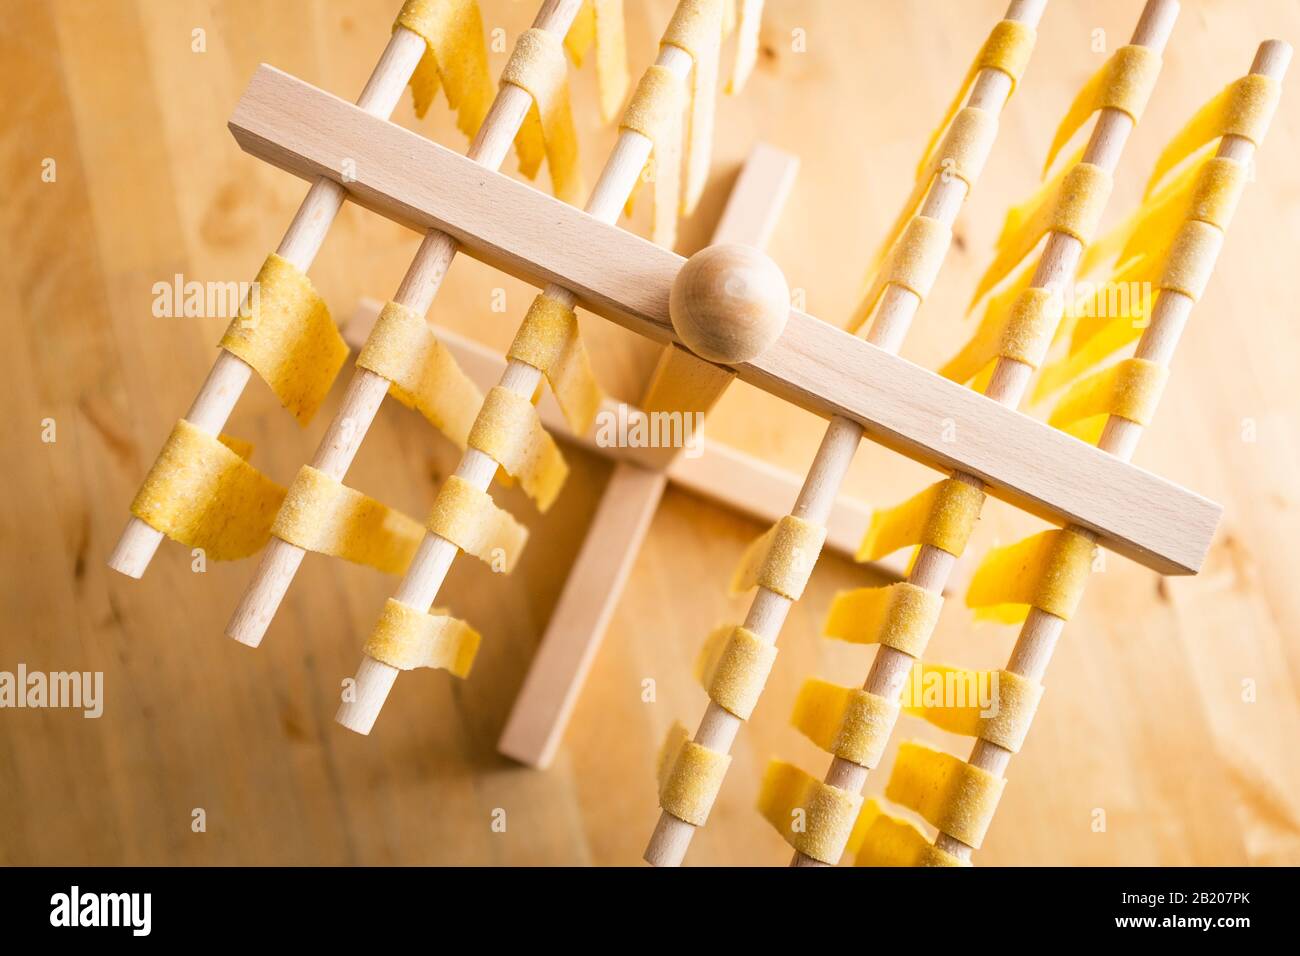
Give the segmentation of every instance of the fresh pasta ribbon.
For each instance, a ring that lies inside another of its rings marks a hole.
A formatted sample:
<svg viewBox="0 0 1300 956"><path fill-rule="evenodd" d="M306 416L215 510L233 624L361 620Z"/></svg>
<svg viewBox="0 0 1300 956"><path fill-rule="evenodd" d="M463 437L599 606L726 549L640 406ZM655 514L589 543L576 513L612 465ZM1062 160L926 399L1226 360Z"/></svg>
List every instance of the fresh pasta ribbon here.
<svg viewBox="0 0 1300 956"><path fill-rule="evenodd" d="M693 213L702 195L710 166L722 28L724 0L680 0L660 43L677 47L691 56L693 63L690 78L690 101L687 113L687 131L685 137L685 175L680 200L680 214L686 216Z"/></svg>
<svg viewBox="0 0 1300 956"><path fill-rule="evenodd" d="M979 71L986 68L1000 70L1011 78L1013 94L1033 47L1036 35L1034 30L1016 21L1001 21L991 32L938 127L933 131L916 172L914 188L872 260L868 290L849 325L850 331L858 331L869 319L890 281L908 288L924 299L942 262L951 234L948 228L943 238L928 238L924 251L915 247L919 236L908 243L905 238L937 175L956 176L972 187L982 170L997 134L998 118L995 113L973 106L962 106ZM933 268L928 282L910 284L889 279L888 273L898 268L900 258L917 266L924 264ZM882 278L881 268L888 258L890 262Z"/></svg>
<svg viewBox="0 0 1300 956"><path fill-rule="evenodd" d="M1146 187L1147 196L1155 191L1168 173L1197 151L1226 135L1241 136L1259 147L1271 122L1280 98L1281 86L1277 79L1261 74L1249 74L1229 84L1218 94L1203 106L1169 142L1158 158Z"/></svg>
<svg viewBox="0 0 1300 956"><path fill-rule="evenodd" d="M458 678L466 678L469 674L481 642L480 634L463 621L439 612L422 613L390 597L364 647L367 656L401 670L408 670L423 667L446 670Z"/></svg>
<svg viewBox="0 0 1300 956"><path fill-rule="evenodd" d="M724 10L723 37L728 36L735 28L737 35L737 45L732 71L725 90L728 95L737 94L743 89L757 61L760 31L764 0L726 0Z"/></svg>
<svg viewBox="0 0 1300 956"><path fill-rule="evenodd" d="M756 586L761 586L794 601L799 599L814 568L826 535L826 528L787 514L770 529L750 544L743 555L730 584L732 594L742 593Z"/></svg>
<svg viewBox="0 0 1300 956"><path fill-rule="evenodd" d="M1175 291L1196 302L1201 298L1207 285L1224 240L1224 232L1210 224L1188 219L1179 231L1170 247L1159 282L1160 291Z"/></svg>
<svg viewBox="0 0 1300 956"><path fill-rule="evenodd" d="M270 254L258 272L250 298L245 301L218 344L253 368L303 427L309 423L328 392L349 351L335 325L324 302L305 273L276 253Z"/></svg>
<svg viewBox="0 0 1300 956"><path fill-rule="evenodd" d="M273 535L302 549L341 558L348 561L369 566L388 574L404 573L425 532L419 522L341 483L309 465L304 465L290 486L271 530Z"/></svg>
<svg viewBox="0 0 1300 956"><path fill-rule="evenodd" d="M997 251L994 259L981 278L971 301L971 308L1000 283L1036 248L1045 235L1051 232L1068 234L1087 247L1092 238L1110 195L1113 181L1109 171L1090 163L1081 162L1065 167L1059 177L1051 181L1027 202L1010 210L996 245Z"/></svg>
<svg viewBox="0 0 1300 956"><path fill-rule="evenodd" d="M540 510L546 512L558 494L568 473L568 468L555 442L543 427L536 409L530 401L500 386L490 389L469 434L468 445L492 457L532 497Z"/></svg>
<svg viewBox="0 0 1300 956"><path fill-rule="evenodd" d="M951 228L941 220L923 216L916 216L907 222L890 251L848 326L848 330L855 333L862 327L874 312L887 287L891 285L899 286L913 293L921 301L925 300L938 276L951 240Z"/></svg>
<svg viewBox="0 0 1300 956"><path fill-rule="evenodd" d="M1154 289L1161 265L1144 258L1138 258L1115 271L1094 297L1085 298L1076 312L1067 353L1042 367L1033 397L1038 400L1055 391L1138 338L1147 324L1154 299Z"/></svg>
<svg viewBox="0 0 1300 956"><path fill-rule="evenodd" d="M629 195L625 207L625 214L631 215L639 186L642 181L654 181L652 241L670 250L676 242L678 210L680 199L680 175L682 124L682 106L685 94L685 87L680 77L667 67L652 65L643 74L622 118L619 128L633 130L647 137L652 142L652 150L645 167Z"/></svg>
<svg viewBox="0 0 1300 956"><path fill-rule="evenodd" d="M1018 752L1031 724L1043 691L1039 683L1010 671L978 671L918 661L903 691L901 702L904 711L948 732L987 740L1011 752Z"/></svg>
<svg viewBox="0 0 1300 956"><path fill-rule="evenodd" d="M576 66L581 67L589 50L595 47L595 66L600 113L603 120L608 123L615 117L626 95L629 82L623 0L585 0L563 42Z"/></svg>
<svg viewBox="0 0 1300 956"><path fill-rule="evenodd" d="M824 636L853 643L885 645L916 658L922 655L939 618L943 602L943 596L908 582L898 582L884 587L852 589L838 592L832 602L823 630Z"/></svg>
<svg viewBox="0 0 1300 956"><path fill-rule="evenodd" d="M930 167L935 148L965 101L980 71L984 69L993 69L1005 73L1012 81L1012 93L1017 86L1034 48L1036 33L1033 27L1015 20L1004 20L996 24L971 65L956 95L945 112L944 118L932 133L917 169L917 179L921 178Z"/></svg>
<svg viewBox="0 0 1300 956"><path fill-rule="evenodd" d="M1168 377L1168 368L1143 359L1129 358L1073 384L1054 409L1048 419L1050 425L1068 432L1091 444L1097 444L1109 415L1114 415L1144 426L1149 425Z"/></svg>
<svg viewBox="0 0 1300 956"><path fill-rule="evenodd" d="M903 285L923 299L930 289L948 246L952 232L945 226L944 237L926 237L927 244L918 249L919 235L908 242L904 235L913 228L914 219L938 175L959 177L971 188L983 168L998 132L997 114L974 106L961 107L978 72L985 68L998 69L1012 78L1012 93L1034 44L1034 31L1014 21L1004 21L994 28L939 127L934 131L917 170L914 188L873 258L867 292L848 327L850 331L858 331L872 315L888 283ZM930 266L920 274L928 276L929 282L899 282L888 275L899 268L899 259L917 266ZM938 232L933 225L927 231ZM881 271L888 258L888 267Z"/></svg>
<svg viewBox="0 0 1300 956"><path fill-rule="evenodd" d="M702 826L706 821L731 761L730 755L708 749L692 741L685 727L676 722L671 728L660 750L657 771L660 807L677 818L696 826Z"/></svg>
<svg viewBox="0 0 1300 956"><path fill-rule="evenodd" d="M605 395L596 381L587 352L582 341L574 309L542 293L535 298L508 352L508 358L524 362L542 371L549 382L567 422L576 435L584 435L593 424Z"/></svg>
<svg viewBox="0 0 1300 956"><path fill-rule="evenodd" d="M894 507L875 511L855 557L858 562L875 561L902 548L915 545L928 545L939 548L955 556L961 555L978 519L984 496L981 490L953 477L930 486L906 501Z"/></svg>
<svg viewBox="0 0 1300 956"><path fill-rule="evenodd" d="M855 824L847 849L854 854L854 867L947 867L970 866L971 864L935 847L918 828L906 821L883 812L876 800L870 800L865 803Z"/></svg>
<svg viewBox="0 0 1300 956"><path fill-rule="evenodd" d="M1246 165L1227 157L1206 157L1188 165L1184 170L1161 186L1118 226L1089 246L1081 263L1080 274L1087 275L1097 270L1099 266L1112 261L1117 270L1140 258L1158 260L1162 258L1184 220L1193 219L1212 224L1226 232L1248 177Z"/></svg>
<svg viewBox="0 0 1300 956"><path fill-rule="evenodd" d="M255 554L268 540L273 522L286 490L246 462L252 445L223 435L219 438L180 418L173 429L129 508L134 516L178 543L204 550L206 556L215 560L232 560Z"/></svg>
<svg viewBox="0 0 1300 956"><path fill-rule="evenodd" d="M836 865L842 857L862 803L862 797L858 794L829 785L817 780L797 766L773 759L767 766L759 791L757 806L760 813L794 849L808 857L829 865Z"/></svg>
<svg viewBox="0 0 1300 956"><path fill-rule="evenodd" d="M1011 545L990 549L974 574L966 595L966 605L977 610L977 617L1008 623L1017 623L1024 620L1031 606L1066 620L1070 619L1076 609L1092 567L1096 546L1088 537L1068 529L1054 529L1037 534Z"/></svg>
<svg viewBox="0 0 1300 956"><path fill-rule="evenodd" d="M507 573L513 570L527 541L529 531L506 511L495 504L490 495L456 475L450 475L439 490L426 526L428 530L450 542L463 551L493 566L494 570Z"/></svg>
<svg viewBox="0 0 1300 956"><path fill-rule="evenodd" d="M874 276L922 205L937 175L955 176L971 187L982 171L998 131L998 116L992 112L968 105L958 111L952 119L937 150L933 151L930 162L918 175L912 192L873 258L870 273ZM864 318L871 313L867 308Z"/></svg>
<svg viewBox="0 0 1300 956"><path fill-rule="evenodd" d="M409 29L425 40L426 48L410 80L416 117L423 118L441 85L450 106L457 114L457 127L470 139L476 136L494 97L494 89L490 77L482 20L477 0L406 0L394 26Z"/></svg>
<svg viewBox="0 0 1300 956"><path fill-rule="evenodd" d="M1000 358L1011 359L1036 368L1042 364L1064 312L1064 301L1060 292L1025 285L1019 289L1007 308L1000 296L990 299L984 315L974 334L957 354L940 369L940 374L958 383L975 382L976 391L984 391L991 366Z"/></svg>
<svg viewBox="0 0 1300 956"><path fill-rule="evenodd" d="M1119 48L1085 84L1076 97L1056 131L1044 165L1044 175L1049 171L1063 147L1093 114L1104 109L1115 109L1126 113L1136 125L1140 120L1158 78L1161 67L1161 56L1154 49L1139 45L1127 45Z"/></svg>
<svg viewBox="0 0 1300 956"><path fill-rule="evenodd" d="M814 677L805 681L798 694L791 719L792 725L822 749L835 756L870 769L877 765L884 751L900 710L900 704L859 688L843 687Z"/></svg>
<svg viewBox="0 0 1300 956"><path fill-rule="evenodd" d="M520 35L500 81L527 91L534 101L518 131L515 141L522 173L530 179L535 178L544 155L550 171L554 195L563 201L576 205L580 204L585 190L578 157L577 136L573 118L566 75L567 70L562 39L540 28L531 28Z"/></svg>
<svg viewBox="0 0 1300 956"><path fill-rule="evenodd" d="M1196 299L1202 294L1249 174L1244 164L1225 157L1209 157L1193 163L1173 178L1169 179L1111 234L1099 241L1100 255L1119 249L1112 275L1078 306L1067 354L1046 366L1035 387L1034 398L1040 400L1139 337L1152 307L1151 287L1175 290Z"/></svg>
<svg viewBox="0 0 1300 956"><path fill-rule="evenodd" d="M357 366L376 373L390 382L389 393L404 405L417 411L460 448L464 449L476 414L483 401L482 393L463 371L450 351L434 336L425 319L414 309L390 300L384 306L356 361Z"/></svg>
<svg viewBox="0 0 1300 956"><path fill-rule="evenodd" d="M762 640L757 634L741 626L725 625L712 631L702 646L696 661L696 675L711 700L742 720L749 719L770 673L777 654L775 645Z"/></svg>
<svg viewBox="0 0 1300 956"><path fill-rule="evenodd" d="M1005 786L1006 781L949 754L912 741L900 746L885 792L887 799L916 813L943 832L975 849L981 845Z"/></svg>

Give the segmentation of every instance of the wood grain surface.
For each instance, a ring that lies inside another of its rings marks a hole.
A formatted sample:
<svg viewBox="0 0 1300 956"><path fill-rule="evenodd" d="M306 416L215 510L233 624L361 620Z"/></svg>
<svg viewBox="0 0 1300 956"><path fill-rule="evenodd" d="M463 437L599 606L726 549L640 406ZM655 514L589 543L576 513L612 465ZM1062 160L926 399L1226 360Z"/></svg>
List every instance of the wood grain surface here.
<svg viewBox="0 0 1300 956"><path fill-rule="evenodd" d="M468 681L421 671L400 682L372 735L359 738L332 723L339 690L393 581L313 554L260 650L249 650L219 633L253 568L249 561L192 572L189 550L167 541L143 581L125 579L103 566L140 479L210 365L225 319L155 317L154 282L250 280L306 191L303 183L240 152L224 123L260 61L352 99L388 38L397 0L10 0L0 38L0 173L0 290L7 347L0 358L4 500L0 513L0 670L103 671L104 715L95 721L70 710L0 710L0 860L2 864L635 864L656 818L653 756L670 723L700 710L690 662L705 633L746 606L724 592L732 565L759 526L686 493L670 489L656 517L553 767L526 771L496 754L494 745L611 466L575 448L569 486L544 518L516 488L498 498L532 527L531 547L510 579L459 561L444 592L447 605L484 632L484 647ZM1293 372L1300 358L1292 278L1300 235L1300 88L1293 72L1212 282L1181 344L1164 402L1135 463L1225 504L1225 516L1201 576L1170 580L1110 555L1056 653L1042 706L978 861L985 864L1300 864L1300 594L1293 581L1300 527L1300 399ZM801 155L801 175L769 250L814 315L848 319L862 285L864 267L907 191L921 145L1002 6L1001 0L769 0L758 70L744 94L721 101L714 172L701 209L683 228L683 255L707 241L739 165L757 138ZM1033 187L1054 126L1080 84L1130 32L1137 5L1119 0L1053 0L987 168L957 225L954 251L901 354L930 368L943 362L972 327L960 317L1008 206ZM689 864L783 865L789 850L752 808L763 765L775 754L816 771L826 759L786 723L797 687L808 674L858 684L873 653L816 636L833 591L871 580L850 562L826 558L784 630L776 669ZM1300 10L1292 0L1185 0L1152 103L1123 160L1107 224L1133 205L1160 146L1205 99L1246 70L1261 39L1300 40ZM363 296L390 298L418 243L418 235L347 206L310 273L339 319ZM457 454L414 414L389 402L377 420L348 483L418 515ZM710 437L803 472L823 429L811 416L737 382L709 418ZM524 284L460 257L431 312L438 322L504 350L533 294ZM253 463L286 483L316 445L342 391L301 431L258 381L238 407L229 430L256 443ZM659 348L601 320L583 320L600 378L619 397L635 401L653 370ZM931 646L935 658L968 666L999 667L1016 630L973 621L951 600ZM863 447L847 481L856 496L888 505L918 489L930 473L882 448ZM574 80L585 175L593 182L615 133L598 125L590 64ZM672 7L670 0L626 0L632 69L643 69ZM494 76L535 11L531 0L483 0L485 27L505 30L505 51L490 54ZM969 553L1039 529L1039 521L991 501ZM443 102L417 123L405 97L393 119L460 151L466 146ZM968 744L904 717L895 740L919 736L964 754ZM54 419L57 441L42 442L43 420ZM648 202L629 225L645 233Z"/></svg>

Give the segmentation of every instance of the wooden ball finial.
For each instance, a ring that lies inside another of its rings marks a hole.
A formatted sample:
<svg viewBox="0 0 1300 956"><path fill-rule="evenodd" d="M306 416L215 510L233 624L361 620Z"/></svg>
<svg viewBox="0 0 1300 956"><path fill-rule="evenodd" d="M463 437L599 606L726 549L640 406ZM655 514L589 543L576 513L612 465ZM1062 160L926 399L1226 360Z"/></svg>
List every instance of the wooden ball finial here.
<svg viewBox="0 0 1300 956"><path fill-rule="evenodd" d="M678 274L671 289L669 306L672 324L681 341L693 352L705 360L725 364L738 364L752 359L768 348L781 334L789 314L790 294L784 275L772 260L758 249L741 244L725 243L707 247L689 258Z"/></svg>

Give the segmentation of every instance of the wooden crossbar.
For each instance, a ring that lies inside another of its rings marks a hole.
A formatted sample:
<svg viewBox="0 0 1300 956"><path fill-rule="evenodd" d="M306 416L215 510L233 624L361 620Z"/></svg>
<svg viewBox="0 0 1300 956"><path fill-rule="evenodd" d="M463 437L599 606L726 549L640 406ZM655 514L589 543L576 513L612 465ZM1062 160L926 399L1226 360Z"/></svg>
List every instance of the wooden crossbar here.
<svg viewBox="0 0 1300 956"><path fill-rule="evenodd" d="M963 472L983 481L991 494L1054 523L1073 523L1097 534L1103 545L1165 574L1188 574L1199 570L1222 510L1217 504L929 372L807 314L792 310L783 336L761 356L736 368L740 378L821 415L842 417L861 426L869 438L937 469ZM468 254L533 284L557 283L573 291L586 309L660 342L676 342L668 314L669 288L684 259L386 121L272 67L260 66L228 124L242 149L304 179L330 178L340 183L356 203L419 231L435 228L450 234ZM343 160L350 160L357 175L343 183Z"/></svg>

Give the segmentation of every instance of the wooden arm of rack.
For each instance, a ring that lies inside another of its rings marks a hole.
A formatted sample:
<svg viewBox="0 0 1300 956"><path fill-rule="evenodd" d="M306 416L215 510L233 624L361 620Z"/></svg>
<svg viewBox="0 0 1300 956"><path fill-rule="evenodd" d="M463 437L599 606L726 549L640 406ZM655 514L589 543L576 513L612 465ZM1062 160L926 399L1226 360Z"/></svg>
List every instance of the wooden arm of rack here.
<svg viewBox="0 0 1300 956"><path fill-rule="evenodd" d="M1073 523L1096 533L1105 546L1163 573L1184 574L1199 570L1222 510L1218 505L936 375L804 313L792 311L783 335L767 352L735 369L742 379L820 415L841 416L859 424L871 439L937 469L965 472L983 481L992 495L1055 523ZM584 213L270 67L261 66L228 123L241 149L306 179L340 176L345 158L357 172L344 185L354 202L419 231L436 228L450 234L468 254L533 284L557 283L573 291L586 309L660 342L676 342L668 314L669 288L684 259L614 226L603 224Z"/></svg>

